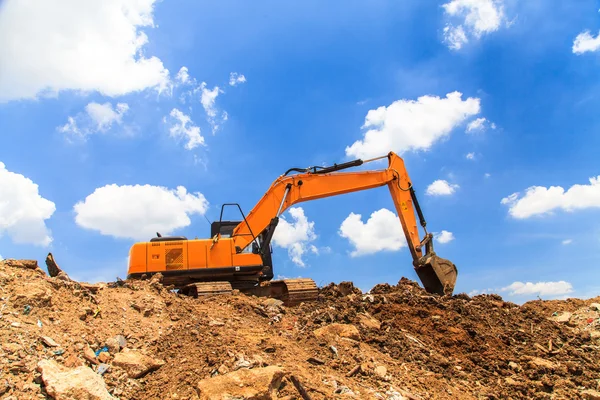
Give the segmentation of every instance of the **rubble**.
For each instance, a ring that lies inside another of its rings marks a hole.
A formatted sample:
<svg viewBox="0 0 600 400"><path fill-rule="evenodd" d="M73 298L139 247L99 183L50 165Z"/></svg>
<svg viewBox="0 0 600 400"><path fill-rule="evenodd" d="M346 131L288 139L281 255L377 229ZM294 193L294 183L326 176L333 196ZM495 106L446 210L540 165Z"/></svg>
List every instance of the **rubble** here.
<svg viewBox="0 0 600 400"><path fill-rule="evenodd" d="M143 376L149 372L159 368L166 363L162 360L155 359L139 352L135 350L124 349L124 351L115 355L112 364L119 367L123 368L127 373L130 378L138 378ZM106 354L105 352L100 354Z"/></svg>
<svg viewBox="0 0 600 400"><path fill-rule="evenodd" d="M152 280L108 282L91 285L64 278L64 271L51 278L32 262L6 260L0 262L0 395L3 399L68 398L117 398L122 400L223 398L217 393L224 384L232 397L332 399L511 399L598 398L600 371L600 299L535 300L520 306L495 295L468 296L463 294L441 297L426 293L417 283L402 277L396 285L381 284L364 294L348 282L321 287L317 301L286 308L279 300L236 294L193 299L162 287L160 275Z"/></svg>
<svg viewBox="0 0 600 400"><path fill-rule="evenodd" d="M46 392L56 400L84 399L93 400L110 400L115 399L108 392L103 379L89 368L84 366L73 369L69 369L62 366L53 360L41 360L38 364L37 369L41 374L41 378L44 383Z"/></svg>
<svg viewBox="0 0 600 400"><path fill-rule="evenodd" d="M250 369L243 369L220 376L204 379L199 382L197 386L199 391L199 399L204 400L239 399L245 399L268 400L277 398L275 392L279 387L284 374L283 369L276 366L267 366L269 367Z"/></svg>

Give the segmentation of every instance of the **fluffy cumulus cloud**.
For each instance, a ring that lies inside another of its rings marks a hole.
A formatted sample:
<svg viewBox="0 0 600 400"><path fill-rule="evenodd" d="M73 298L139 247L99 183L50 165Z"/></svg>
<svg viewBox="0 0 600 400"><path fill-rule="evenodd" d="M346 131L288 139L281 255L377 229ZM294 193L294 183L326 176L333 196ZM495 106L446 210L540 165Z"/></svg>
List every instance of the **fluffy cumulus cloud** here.
<svg viewBox="0 0 600 400"><path fill-rule="evenodd" d="M144 49L149 37L141 30L153 26L153 9L155 0L138 0L134 1L120 0L95 1L89 0L59 0L51 2L40 0L21 1L17 0L6 0L0 9L0 95L0 101L37 98L41 95L56 95L59 91L72 90L83 93L95 91L108 96L117 96L150 88L164 89L169 85L169 72L158 57L144 55Z"/></svg>
<svg viewBox="0 0 600 400"><path fill-rule="evenodd" d="M75 220L78 225L84 228L97 231L104 235L127 239L140 240L148 240L159 232L165 235L171 234L174 230L188 226L191 222L190 215L203 215L207 210L208 202L202 193L189 193L185 187L180 186L175 189L149 185L121 185L112 184L98 188L84 199L74 205Z"/></svg>
<svg viewBox="0 0 600 400"><path fill-rule="evenodd" d="M594 52L600 49L600 32L594 38L588 29L587 30L577 35L573 43L572 49L573 53L578 55L582 54L586 52Z"/></svg>
<svg viewBox="0 0 600 400"><path fill-rule="evenodd" d="M192 150L200 145L204 145L204 138L201 134L200 128L193 123L190 116L185 114L177 108L173 108L169 115L169 120L165 117L164 121L172 123L169 129L170 136L178 140L186 141L185 148L188 150Z"/></svg>
<svg viewBox="0 0 600 400"><path fill-rule="evenodd" d="M428 186L426 190L426 194L432 196L443 196L452 195L460 186L456 184L451 184L445 180L436 180Z"/></svg>
<svg viewBox="0 0 600 400"><path fill-rule="evenodd" d="M573 292L573 288L571 283L565 281L545 282L523 282L517 281L508 286L501 289L504 292L509 292L509 295L529 295L552 296L564 295Z"/></svg>
<svg viewBox="0 0 600 400"><path fill-rule="evenodd" d="M435 240L441 244L445 244L450 242L455 239L454 234L451 232L444 230L442 230L439 234L435 234L434 236Z"/></svg>
<svg viewBox="0 0 600 400"><path fill-rule="evenodd" d="M600 208L600 174L599 176L590 178L588 185L575 184L566 191L561 186L552 186L548 188L540 186L533 186L528 188L523 196L518 193L514 193L502 199L500 203L509 206L509 214L513 217L519 219L523 219L538 215L544 215L549 214L556 210L561 210L569 212L591 208Z"/></svg>
<svg viewBox="0 0 600 400"><path fill-rule="evenodd" d="M353 257L371 254L383 251L396 251L407 245L399 217L385 207L372 213L367 221L363 223L361 214L351 213L341 224L338 234L348 240L354 249L350 254Z"/></svg>
<svg viewBox="0 0 600 400"><path fill-rule="evenodd" d="M449 21L443 29L444 39L450 49L458 50L468 43L471 38L479 39L484 35L498 30L505 19L504 12L503 0L452 0L442 5L446 16Z"/></svg>
<svg viewBox="0 0 600 400"><path fill-rule="evenodd" d="M244 75L243 74L239 74L236 72L231 72L230 74L229 85L231 86L235 86L239 84L247 82L246 81L246 79Z"/></svg>
<svg viewBox="0 0 600 400"><path fill-rule="evenodd" d="M303 207L293 207L288 210L289 215L293 218L291 222L286 219L284 214L280 219L273 236L273 244L279 247L287 249L290 259L298 266L304 267L305 263L302 257L308 252L319 254L317 247L310 243L315 240L317 236L314 231L314 222L308 220L304 213Z"/></svg>
<svg viewBox="0 0 600 400"><path fill-rule="evenodd" d="M39 193L39 187L30 179L20 174L8 171L4 163L0 162L0 218L0 236L7 234L15 243L24 244L31 244L47 246L52 242L51 232L44 222L54 214L56 208L54 203L42 197Z"/></svg>
<svg viewBox="0 0 600 400"><path fill-rule="evenodd" d="M121 125L124 116L130 108L127 103L117 103L115 107L109 102L101 103L92 102L85 106L84 112L78 113L75 117L69 116L65 124L56 128L61 132L66 134L68 138L84 138L89 135L98 132L104 132L111 128L115 124Z"/></svg>
<svg viewBox="0 0 600 400"><path fill-rule="evenodd" d="M397 100L387 107L383 106L368 111L363 128L368 128L362 140L358 140L345 150L347 155L359 158L366 158L384 155L391 151L401 154L408 151L428 150L437 141L448 136L453 129L470 117L480 113L480 99L472 97L462 100L462 93L456 91L448 94L443 98L428 95L420 97L416 100Z"/></svg>
<svg viewBox="0 0 600 400"><path fill-rule="evenodd" d="M466 159L470 160L474 160L475 158L475 153L471 152L465 155Z"/></svg>

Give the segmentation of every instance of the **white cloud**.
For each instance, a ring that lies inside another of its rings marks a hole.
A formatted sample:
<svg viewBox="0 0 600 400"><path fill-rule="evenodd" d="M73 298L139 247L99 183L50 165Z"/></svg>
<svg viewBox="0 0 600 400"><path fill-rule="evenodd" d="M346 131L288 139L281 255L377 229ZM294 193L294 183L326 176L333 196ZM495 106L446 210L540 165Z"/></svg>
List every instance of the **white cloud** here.
<svg viewBox="0 0 600 400"><path fill-rule="evenodd" d="M3 261L4 259L0 253L0 261Z"/></svg>
<svg viewBox="0 0 600 400"><path fill-rule="evenodd" d="M466 155L466 159L470 160L474 160L475 158L475 153L471 152Z"/></svg>
<svg viewBox="0 0 600 400"><path fill-rule="evenodd" d="M574 241L571 239L566 239L561 242L564 245L568 245L572 243Z"/></svg>
<svg viewBox="0 0 600 400"><path fill-rule="evenodd" d="M490 178L491 176L491 174L489 173L485 173L484 176L486 178Z"/></svg>
<svg viewBox="0 0 600 400"><path fill-rule="evenodd" d="M203 215L207 210L208 202L200 192L188 193L185 187L179 185L176 190L163 187L147 185L120 185L110 184L96 189L82 201L75 204L74 209L76 214L75 221L81 227L97 231L104 235L135 240L148 240L158 232L164 235L171 234L174 230L188 226L191 222L190 215L196 214Z"/></svg>
<svg viewBox="0 0 600 400"><path fill-rule="evenodd" d="M153 26L153 7L155 0L128 1L124 0L99 1L79 0L59 0L51 2L40 0L21 1L17 0L7 0L2 4L0 18L0 101L35 98L47 95L57 95L60 91L71 90L82 92L97 91L106 96L117 96L150 88L164 89L169 84L169 72L158 57L145 57L143 49L148 42L148 37L140 28Z"/></svg>
<svg viewBox="0 0 600 400"><path fill-rule="evenodd" d="M501 291L508 291L510 295L534 295L536 294L541 296L548 295L552 296L555 295L562 295L570 293L573 291L572 285L568 282L564 281L548 282L538 282L534 283L530 282L525 283L517 281L508 286L501 289Z"/></svg>
<svg viewBox="0 0 600 400"><path fill-rule="evenodd" d="M572 186L566 191L560 186L552 186L548 188L539 186L533 186L526 189L524 197L520 197L520 193L514 193L509 196L502 199L500 204L509 205L509 214L513 217L519 219L528 218L535 215L541 215L548 214L557 209L561 209L568 212L590 208L596 208L600 207L600 176L589 178L590 185L584 185L576 184Z"/></svg>
<svg viewBox="0 0 600 400"><path fill-rule="evenodd" d="M350 213L348 217L343 221L338 232L340 236L348 239L354 250L350 253L352 257L376 253L382 251L395 251L407 246L405 238L399 218L391 211L385 208L383 208L372 213L368 220L364 224L360 214Z"/></svg>
<svg viewBox="0 0 600 400"><path fill-rule="evenodd" d="M587 52L592 52L597 51L600 47L600 32L595 38L591 35L589 30L587 30L579 34L578 34L574 41L572 48L573 53L578 55Z"/></svg>
<svg viewBox="0 0 600 400"><path fill-rule="evenodd" d="M113 122L120 124L122 121L122 116L130 109L127 103L117 103L115 110L109 102L102 104L91 102L85 108L87 113L94 122L95 122L97 130L102 131L110 128Z"/></svg>
<svg viewBox="0 0 600 400"><path fill-rule="evenodd" d="M231 72L230 75L229 85L234 86L238 85L236 84L245 83L246 81L246 79L244 75L243 74L239 74L235 72Z"/></svg>
<svg viewBox="0 0 600 400"><path fill-rule="evenodd" d="M435 238L439 243L444 244L448 243L453 240L455 239L453 233L445 230L442 230L440 233L435 235Z"/></svg>
<svg viewBox="0 0 600 400"><path fill-rule="evenodd" d="M207 115L207 119L212 127L213 135L218 129L220 123L227 120L227 113L222 114L221 122L218 122L216 117L217 115L217 110L215 105L216 99L220 93L224 93L217 85L211 90L207 88L207 84L203 81L200 86L194 90L195 92L200 91L201 95L201 103Z"/></svg>
<svg viewBox="0 0 600 400"><path fill-rule="evenodd" d="M201 134L200 128L194 124L190 117L176 108L173 108L169 115L172 119L172 124L169 130L170 136L180 140L188 140L184 147L190 151L200 145L204 145L204 138Z"/></svg>
<svg viewBox="0 0 600 400"><path fill-rule="evenodd" d="M315 252L316 247L308 242L314 241L316 237L314 230L314 222L308 220L304 213L303 207L291 207L288 211L294 222L288 222L282 214L272 239L275 245L288 250L288 254L293 263L304 268L305 264L302 258L304 254L308 251L318 254L318 250Z"/></svg>
<svg viewBox="0 0 600 400"><path fill-rule="evenodd" d="M453 129L470 117L480 112L480 99L470 97L464 100L462 98L462 93L456 91L447 94L445 98L430 95L422 96L416 100L397 100L387 107L383 106L368 111L363 128L369 128L362 140L358 140L350 146L345 149L347 155L359 158L369 158L384 155L391 151L401 154L408 151L428 150L436 142L448 136Z"/></svg>
<svg viewBox="0 0 600 400"><path fill-rule="evenodd" d="M91 102L85 106L85 112L78 113L75 117L69 116L66 124L58 127L58 131L69 135L68 139L74 137L84 138L89 135L98 132L104 132L111 128L114 123L120 125L124 116L130 108L127 103L117 103L115 109L109 101L102 104Z"/></svg>
<svg viewBox="0 0 600 400"><path fill-rule="evenodd" d="M504 13L503 0L452 0L442 5L448 19L458 22L457 26L450 22L447 23L444 29L444 40L452 50L458 50L462 48L464 44L468 43L470 38L480 39L484 35L498 30L505 18Z"/></svg>
<svg viewBox="0 0 600 400"><path fill-rule="evenodd" d="M480 131L484 131L486 127L485 126L486 118L478 118L468 123L466 130L467 133L475 132ZM494 126L493 130L495 128L495 124Z"/></svg>
<svg viewBox="0 0 600 400"><path fill-rule="evenodd" d="M56 208L54 203L42 197L39 193L39 187L31 180L22 175L7 170L4 163L0 162L0 206L0 236L7 234L15 243L48 246L52 241L51 232L44 222L54 214Z"/></svg>
<svg viewBox="0 0 600 400"><path fill-rule="evenodd" d="M427 195L438 196L446 195L450 195L454 193L460 186L456 184L451 184L444 180L436 180L431 184L427 187L426 192Z"/></svg>
<svg viewBox="0 0 600 400"><path fill-rule="evenodd" d="M176 80L182 84L186 84L186 83L190 82L190 76L189 78L188 68L184 66L182 66L176 76Z"/></svg>
<svg viewBox="0 0 600 400"><path fill-rule="evenodd" d="M450 26L452 25L448 25L444 27L444 37L446 42L447 42L450 49L457 50L461 49L464 44L468 43L468 39L464 30L462 26L460 25L456 27Z"/></svg>

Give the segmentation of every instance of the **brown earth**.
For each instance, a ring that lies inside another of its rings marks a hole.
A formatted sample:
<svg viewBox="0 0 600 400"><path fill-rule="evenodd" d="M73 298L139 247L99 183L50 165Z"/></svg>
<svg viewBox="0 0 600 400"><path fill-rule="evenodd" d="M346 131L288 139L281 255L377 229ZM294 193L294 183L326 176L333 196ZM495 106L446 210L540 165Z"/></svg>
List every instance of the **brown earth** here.
<svg viewBox="0 0 600 400"><path fill-rule="evenodd" d="M313 399L600 399L600 313L593 304L600 300L533 301L520 306L493 295L439 297L427 294L414 282L402 278L397 285L379 285L364 295L349 282L322 287L317 301L286 308L276 300L252 297L237 293L197 299L182 296L162 286L159 279L90 285L72 281L63 273L51 278L34 261L6 260L0 263L0 399L108 399L301 399L300 389Z"/></svg>

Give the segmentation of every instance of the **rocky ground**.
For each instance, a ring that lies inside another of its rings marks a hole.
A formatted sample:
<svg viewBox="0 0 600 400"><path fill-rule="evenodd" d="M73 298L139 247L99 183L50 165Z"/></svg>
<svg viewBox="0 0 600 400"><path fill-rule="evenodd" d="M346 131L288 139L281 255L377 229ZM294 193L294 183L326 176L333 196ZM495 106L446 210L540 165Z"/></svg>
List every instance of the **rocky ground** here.
<svg viewBox="0 0 600 400"><path fill-rule="evenodd" d="M75 282L57 271L41 269L36 261L6 260L0 263L0 399L397 399L600 399L600 300L534 301L519 306L494 295L438 297L427 294L414 282L402 278L395 286L379 285L365 295L349 283L331 284L321 289L317 302L290 307L282 306L279 301L236 294L197 299L182 296L164 287L157 278L145 281L122 281L93 285Z"/></svg>

